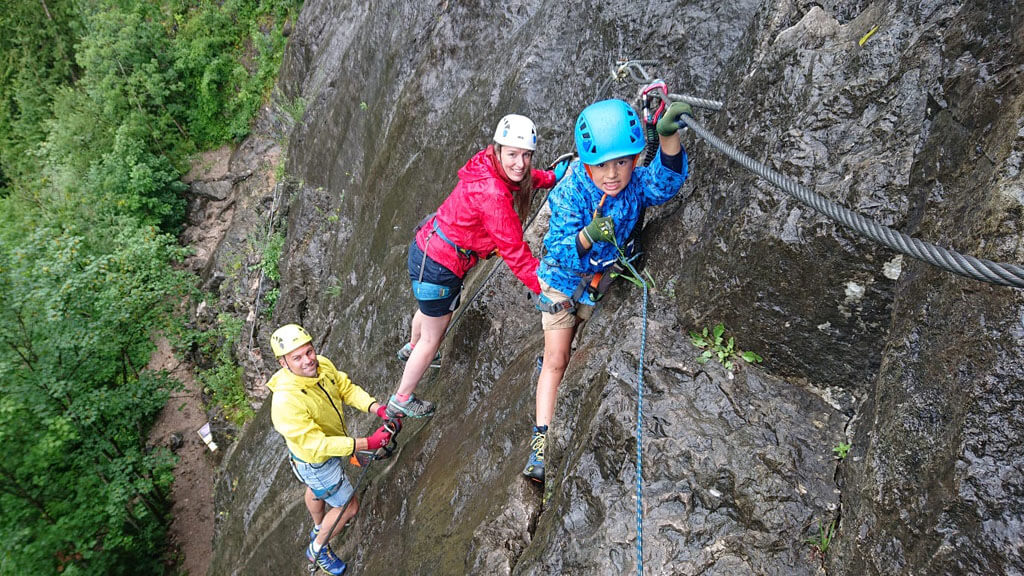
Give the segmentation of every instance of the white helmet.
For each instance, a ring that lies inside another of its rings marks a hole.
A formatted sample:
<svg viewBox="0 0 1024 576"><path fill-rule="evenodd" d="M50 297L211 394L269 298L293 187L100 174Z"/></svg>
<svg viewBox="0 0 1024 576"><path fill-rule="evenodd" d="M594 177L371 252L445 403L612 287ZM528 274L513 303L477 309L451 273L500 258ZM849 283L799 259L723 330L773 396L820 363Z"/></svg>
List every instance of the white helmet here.
<svg viewBox="0 0 1024 576"><path fill-rule="evenodd" d="M515 114L510 114L503 117L498 123L493 139L495 143L533 151L536 150L536 129L534 123L527 117Z"/></svg>

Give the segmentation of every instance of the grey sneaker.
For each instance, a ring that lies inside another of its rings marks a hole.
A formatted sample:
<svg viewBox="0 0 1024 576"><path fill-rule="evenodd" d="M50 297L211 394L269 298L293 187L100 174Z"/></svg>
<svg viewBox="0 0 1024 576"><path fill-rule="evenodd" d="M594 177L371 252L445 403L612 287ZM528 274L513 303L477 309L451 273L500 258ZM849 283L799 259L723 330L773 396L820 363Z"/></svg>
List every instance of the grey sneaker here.
<svg viewBox="0 0 1024 576"><path fill-rule="evenodd" d="M397 358L403 362L407 362L412 352L411 344L407 343L397 352ZM441 354L439 350L435 355L431 362L430 367L437 368L441 367Z"/></svg>
<svg viewBox="0 0 1024 576"><path fill-rule="evenodd" d="M435 408L433 403L416 398L415 395L410 395L409 399L405 402L399 402L394 394L389 399L386 411L389 418L400 418L406 416L414 418L419 418L432 416Z"/></svg>

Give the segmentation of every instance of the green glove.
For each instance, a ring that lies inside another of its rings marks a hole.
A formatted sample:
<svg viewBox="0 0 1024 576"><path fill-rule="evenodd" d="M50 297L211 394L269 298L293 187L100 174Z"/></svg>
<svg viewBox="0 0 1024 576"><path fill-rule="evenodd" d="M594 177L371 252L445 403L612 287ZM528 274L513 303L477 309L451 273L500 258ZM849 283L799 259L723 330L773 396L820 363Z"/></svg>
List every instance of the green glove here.
<svg viewBox="0 0 1024 576"><path fill-rule="evenodd" d="M691 106L687 103L678 101L671 104L657 123L656 127L658 132L662 136L670 136L676 133L678 129L681 116L686 115L692 117L693 113Z"/></svg>
<svg viewBox="0 0 1024 576"><path fill-rule="evenodd" d="M615 242L614 223L611 216L605 216L596 218L583 229L584 235L592 245L598 242Z"/></svg>

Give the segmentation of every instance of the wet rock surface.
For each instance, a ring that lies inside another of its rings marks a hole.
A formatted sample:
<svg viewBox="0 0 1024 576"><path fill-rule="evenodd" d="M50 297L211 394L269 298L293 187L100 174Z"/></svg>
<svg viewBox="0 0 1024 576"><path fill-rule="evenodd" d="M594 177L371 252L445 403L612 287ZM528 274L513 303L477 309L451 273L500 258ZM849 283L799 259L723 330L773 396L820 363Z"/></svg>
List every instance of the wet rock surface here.
<svg viewBox="0 0 1024 576"><path fill-rule="evenodd" d="M993 261L1023 262L1021 160L1024 156L1020 9L991 3L699 2L466 5L462 3L339 3L310 1L292 33L280 84L287 99L306 101L304 117L289 134L286 258L282 262L281 296L272 321L259 324L259 346L279 323L298 321L310 328L321 351L378 399L394 391L403 368L393 354L407 340L413 306L404 264L414 225L446 197L464 160L489 140L493 126L505 112L527 113L540 127L539 165L572 148L571 125L578 111L599 96L634 97L636 82L608 83L609 68L618 57L650 59L649 73L667 79L671 91L724 100L722 112L698 111L699 120L721 138L815 191L896 229ZM1024 572L1021 556L1021 389L1024 342L1024 299L1020 292L961 278L872 244L748 173L691 134L684 134L692 174L678 199L647 213L647 268L656 279L646 317L643 430L644 568L650 574L979 574ZM640 289L625 283L614 288L583 332L562 386L548 450L549 481L543 489L521 478L533 415L536 358L544 345L538 315L505 265L492 259L469 275L466 294L473 295L493 266L501 266L447 337L442 368L429 372L417 393L439 404L433 420L407 422L396 457L369 467L360 487L361 513L332 547L361 574L620 574L637 572L636 479L637 368L644 325ZM281 573L301 570L309 517L265 406L228 452L218 483L218 523L212 574ZM727 370L715 363L700 364L687 333L720 322L765 364ZM806 540L833 521L839 529L825 556L813 554ZM374 418L348 412L355 435L372 432ZM853 445L845 461L836 461L832 449L843 441Z"/></svg>

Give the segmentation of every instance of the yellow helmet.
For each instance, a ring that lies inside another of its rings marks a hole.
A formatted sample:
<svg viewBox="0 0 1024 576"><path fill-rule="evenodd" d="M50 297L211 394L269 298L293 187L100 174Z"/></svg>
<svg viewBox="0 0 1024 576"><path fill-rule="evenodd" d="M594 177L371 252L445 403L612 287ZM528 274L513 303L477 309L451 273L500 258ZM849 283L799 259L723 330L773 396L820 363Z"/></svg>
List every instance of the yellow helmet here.
<svg viewBox="0 0 1024 576"><path fill-rule="evenodd" d="M277 329L272 335L270 339L271 343L271 347L276 357L281 357L295 350L301 346L312 341L310 334L302 327L296 324L287 324Z"/></svg>

